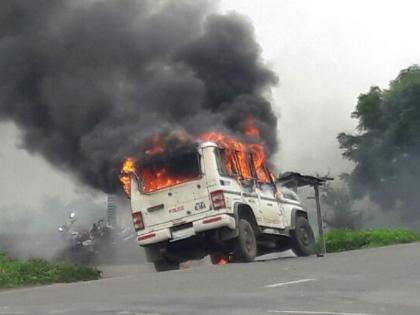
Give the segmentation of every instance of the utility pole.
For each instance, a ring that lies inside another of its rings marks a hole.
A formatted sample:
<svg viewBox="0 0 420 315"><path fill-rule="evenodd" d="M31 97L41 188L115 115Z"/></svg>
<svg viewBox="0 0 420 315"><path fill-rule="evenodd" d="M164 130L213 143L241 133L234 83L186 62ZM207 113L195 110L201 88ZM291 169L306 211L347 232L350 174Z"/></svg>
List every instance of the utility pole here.
<svg viewBox="0 0 420 315"><path fill-rule="evenodd" d="M320 203L319 188L319 184L317 183L313 186L314 188L317 213L317 221L318 225L319 237L320 246L319 251L317 254L318 257L322 257L324 256L326 252L326 248L324 234L324 229L323 224L322 213Z"/></svg>
<svg viewBox="0 0 420 315"><path fill-rule="evenodd" d="M323 220L321 207L320 202L319 187L323 185L328 181L334 180L332 178L327 176L321 177L317 176L305 175L295 172L286 172L280 176L276 181L280 183L284 186L297 191L297 187L309 186L313 187L315 192L315 198L317 213L317 222L318 226L320 247L317 256L322 258L326 253L326 247L324 235Z"/></svg>

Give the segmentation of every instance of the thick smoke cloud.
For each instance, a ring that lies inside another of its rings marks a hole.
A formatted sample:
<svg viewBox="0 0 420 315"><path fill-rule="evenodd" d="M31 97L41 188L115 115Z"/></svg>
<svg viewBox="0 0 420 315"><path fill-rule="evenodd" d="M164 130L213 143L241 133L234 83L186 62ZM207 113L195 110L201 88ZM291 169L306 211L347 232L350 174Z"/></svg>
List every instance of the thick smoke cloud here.
<svg viewBox="0 0 420 315"><path fill-rule="evenodd" d="M215 13L210 1L89 1L42 0L35 1L0 1L0 119L13 121L21 130L23 148L33 153L40 154L56 167L72 173L81 181L105 192L115 192L118 188L118 174L122 160L127 156L138 156L151 136L163 131L181 129L194 135L212 129L241 134L247 115L252 114L262 131L262 136L272 153L277 149L276 126L277 120L265 95L269 87L277 82L276 75L262 64L260 57L260 47L255 41L252 27L247 19L236 14L220 15Z"/></svg>

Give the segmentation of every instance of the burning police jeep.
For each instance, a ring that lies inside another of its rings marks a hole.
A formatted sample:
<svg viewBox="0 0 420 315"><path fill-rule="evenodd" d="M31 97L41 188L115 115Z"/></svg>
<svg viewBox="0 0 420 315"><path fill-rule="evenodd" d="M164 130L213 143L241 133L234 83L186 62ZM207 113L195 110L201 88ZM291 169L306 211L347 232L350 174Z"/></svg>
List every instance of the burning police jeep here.
<svg viewBox="0 0 420 315"><path fill-rule="evenodd" d="M181 262L193 259L200 259L209 254L213 263L228 262L251 262L259 255L291 248L297 256L305 256L313 254L315 250L314 234L308 222L307 211L303 208L294 192L279 185L266 167L264 147L258 144L245 144L234 138L215 133L210 133L201 137L190 149L174 154L162 154L162 149L155 149L149 152L150 158L143 161L135 161L129 158L125 163L121 178L127 193L131 198L132 215L139 245L145 248L148 261L153 262L157 271L178 269Z"/></svg>

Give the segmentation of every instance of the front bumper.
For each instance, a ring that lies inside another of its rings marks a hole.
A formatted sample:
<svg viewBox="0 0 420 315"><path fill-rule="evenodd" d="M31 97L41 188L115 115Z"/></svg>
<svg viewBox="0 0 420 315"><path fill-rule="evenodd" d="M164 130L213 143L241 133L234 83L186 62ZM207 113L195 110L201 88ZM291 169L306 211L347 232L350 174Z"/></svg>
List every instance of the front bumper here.
<svg viewBox="0 0 420 315"><path fill-rule="evenodd" d="M192 222L192 227L187 228L183 230L179 230L175 232L171 232L170 228L166 228L141 234L138 235L137 240L138 245L143 246L157 243L169 240L170 242L188 238L193 236L198 233L223 227L227 227L233 230L236 228L236 223L235 219L231 216L226 214L220 214L214 216L208 217Z"/></svg>

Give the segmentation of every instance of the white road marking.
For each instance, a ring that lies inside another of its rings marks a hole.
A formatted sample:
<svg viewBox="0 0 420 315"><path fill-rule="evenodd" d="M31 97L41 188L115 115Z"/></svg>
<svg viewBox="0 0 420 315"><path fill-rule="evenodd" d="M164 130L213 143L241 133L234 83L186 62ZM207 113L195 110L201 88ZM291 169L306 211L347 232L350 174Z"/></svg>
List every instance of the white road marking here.
<svg viewBox="0 0 420 315"><path fill-rule="evenodd" d="M338 312L332 312L312 311L287 311L273 310L269 310L268 313L274 313L293 314L300 314L327 315L378 315L378 314L358 313Z"/></svg>
<svg viewBox="0 0 420 315"><path fill-rule="evenodd" d="M313 281L317 281L317 279L302 279L298 280L290 281L288 282L276 283L264 286L267 288L273 288L287 285L294 284L303 283Z"/></svg>
<svg viewBox="0 0 420 315"><path fill-rule="evenodd" d="M118 312L117 314L126 315L161 315L163 314L152 313L134 312L124 311L120 311L122 312Z"/></svg>
<svg viewBox="0 0 420 315"><path fill-rule="evenodd" d="M0 306L0 314L7 314L11 315L16 314L29 314L26 312L10 311L4 311L10 309L10 307L8 306Z"/></svg>

